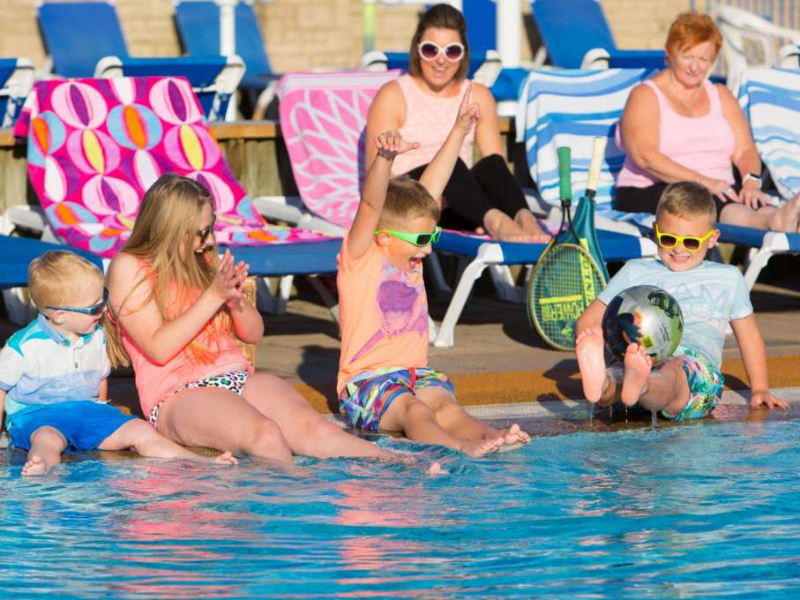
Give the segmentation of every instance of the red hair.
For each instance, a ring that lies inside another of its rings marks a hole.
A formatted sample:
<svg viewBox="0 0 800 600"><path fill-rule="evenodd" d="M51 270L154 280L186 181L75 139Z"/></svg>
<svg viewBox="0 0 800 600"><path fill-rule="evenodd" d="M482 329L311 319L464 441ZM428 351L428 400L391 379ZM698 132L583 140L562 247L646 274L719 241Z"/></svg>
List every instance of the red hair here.
<svg viewBox="0 0 800 600"><path fill-rule="evenodd" d="M699 13L695 11L690 11L679 14L671 25L669 31L666 43L666 49L668 53L672 50L680 50L693 48L699 44L710 41L713 45L715 58L721 48L722 44L722 37L714 22L709 15Z"/></svg>

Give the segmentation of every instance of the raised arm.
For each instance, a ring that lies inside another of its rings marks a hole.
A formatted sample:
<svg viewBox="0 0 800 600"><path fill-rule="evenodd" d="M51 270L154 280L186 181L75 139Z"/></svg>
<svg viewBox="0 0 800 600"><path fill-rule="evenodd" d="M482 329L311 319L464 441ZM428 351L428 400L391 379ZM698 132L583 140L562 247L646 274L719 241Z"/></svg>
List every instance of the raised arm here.
<svg viewBox="0 0 800 600"><path fill-rule="evenodd" d="M631 92L622 115L620 122L623 143L626 151L636 166L664 182L669 183L680 181L693 181L702 184L723 201L737 201L738 197L726 181L704 177L699 173L676 162L659 150L660 133L659 104L654 91L643 85L639 85Z"/></svg>
<svg viewBox="0 0 800 600"><path fill-rule="evenodd" d="M398 131L390 131L379 134L375 139L376 157L369 169L364 183L361 200L352 226L347 236L348 251L351 257L357 258L365 254L373 242L374 232L378 225L383 207L385 202L388 185L391 178L391 168L396 155L419 147L418 142L410 143L403 140Z"/></svg>
<svg viewBox="0 0 800 600"><path fill-rule="evenodd" d="M241 300L243 294L239 282L239 277L231 255L226 251L212 285L183 313L171 321L164 320L153 297L151 283L143 271L138 260L122 252L112 260L107 277L110 295L109 300L110 309L117 320L136 344L151 361L163 365L185 348L198 334L214 316L225 302Z"/></svg>
<svg viewBox="0 0 800 600"><path fill-rule="evenodd" d="M754 408L760 405L765 405L770 408L788 408L788 402L772 395L769 391L767 360L765 346L762 336L756 322L755 316L752 312L749 316L731 321L731 325L741 352L745 369L750 384L751 392L750 408Z"/></svg>
<svg viewBox="0 0 800 600"><path fill-rule="evenodd" d="M471 83L468 88L463 98L453 127L442 145L421 176L419 181L426 188L433 198L438 199L442 194L452 174L464 139L478 120L481 114L478 104L472 101Z"/></svg>

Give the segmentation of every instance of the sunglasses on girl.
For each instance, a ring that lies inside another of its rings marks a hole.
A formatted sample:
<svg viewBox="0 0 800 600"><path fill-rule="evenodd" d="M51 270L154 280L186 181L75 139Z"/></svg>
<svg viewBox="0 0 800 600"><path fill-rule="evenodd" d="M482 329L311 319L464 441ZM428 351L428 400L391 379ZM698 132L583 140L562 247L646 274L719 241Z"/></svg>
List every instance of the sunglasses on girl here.
<svg viewBox="0 0 800 600"><path fill-rule="evenodd" d="M202 242L206 241L213 231L215 225L216 219L216 215L213 215L212 218L211 223L206 227L197 231L196 234Z"/></svg>
<svg viewBox="0 0 800 600"><path fill-rule="evenodd" d="M436 242L439 240L441 233L441 227L437 226L432 233L410 233L387 229L376 229L374 234L386 233L396 238L410 243L419 247L423 247Z"/></svg>
<svg viewBox="0 0 800 600"><path fill-rule="evenodd" d="M99 316L104 310L108 301L109 292L107 288L103 288L103 298L100 302L88 307L66 307L46 306L43 308L50 310L58 310L77 313L92 316Z"/></svg>
<svg viewBox="0 0 800 600"><path fill-rule="evenodd" d="M446 59L451 62L455 62L460 61L463 57L465 52L465 48L463 44L455 42L442 47L433 42L422 42L418 44L418 50L421 58L427 61L432 61L437 59L442 51Z"/></svg>
<svg viewBox="0 0 800 600"><path fill-rule="evenodd" d="M660 232L656 223L655 228L655 232L657 239L659 245L666 249L673 249L680 243L686 251L694 252L698 251L706 241L712 237L716 230L712 229L702 237L690 236L680 236L670 233Z"/></svg>

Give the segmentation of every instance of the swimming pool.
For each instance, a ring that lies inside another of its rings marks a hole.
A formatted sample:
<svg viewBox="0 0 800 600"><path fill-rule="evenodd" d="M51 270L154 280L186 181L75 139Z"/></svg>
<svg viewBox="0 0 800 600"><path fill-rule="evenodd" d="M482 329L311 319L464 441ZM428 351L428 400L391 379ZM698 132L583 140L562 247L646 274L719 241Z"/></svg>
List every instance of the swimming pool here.
<svg viewBox="0 0 800 600"><path fill-rule="evenodd" d="M394 597L706 597L711 596L796 597L800 590L800 421L767 421L576 434L538 438L525 449L474 462L444 451L381 438L381 444L414 449L423 460L443 459L450 473L430 478L420 469L403 465L382 466L342 460L323 462L305 460L291 471L271 472L246 461L235 469L137 459L70 462L59 467L46 480L22 481L17 464L0 468L1 595L204 598L359 596Z"/></svg>

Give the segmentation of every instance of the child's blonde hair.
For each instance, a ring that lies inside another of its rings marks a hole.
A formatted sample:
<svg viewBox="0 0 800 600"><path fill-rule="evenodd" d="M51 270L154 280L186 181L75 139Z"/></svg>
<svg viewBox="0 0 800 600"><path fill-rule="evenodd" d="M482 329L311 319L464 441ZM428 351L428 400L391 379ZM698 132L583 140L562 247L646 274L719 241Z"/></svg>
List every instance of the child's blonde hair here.
<svg viewBox="0 0 800 600"><path fill-rule="evenodd" d="M30 297L40 310L47 306L70 306L74 304L77 297L76 290L80 293L82 283L81 276L88 278L94 278L102 282L104 278L102 271L95 265L86 259L70 251L51 250L30 262L28 270L28 285Z"/></svg>
<svg viewBox="0 0 800 600"><path fill-rule="evenodd" d="M717 212L716 205L710 190L701 184L694 182L685 181L673 183L667 186L660 196L656 211L656 219L665 213L680 217L690 218L705 217L713 224L717 219Z"/></svg>
<svg viewBox="0 0 800 600"><path fill-rule="evenodd" d="M379 227L402 225L410 219L421 217L429 217L438 223L440 216L440 210L436 201L421 183L406 176L402 176L391 180L388 186L385 203L380 216Z"/></svg>
<svg viewBox="0 0 800 600"><path fill-rule="evenodd" d="M139 280L134 283L131 293L148 278L152 285L152 294L145 300L145 304L154 299L164 320L170 321L178 317L189 302L209 287L215 275L219 260L216 244L211 244L203 254L192 253L191 244L201 227L200 218L205 205L215 208L213 198L204 186L188 178L168 173L159 178L145 194L131 235L121 251L137 258L143 266ZM128 365L130 360L122 344L118 320L106 319L104 324L107 332L109 357L114 366ZM204 363L212 363L215 355L196 338L186 348L193 358ZM222 308L210 322L217 334L232 331L232 322L227 308ZM120 315L126 310L133 313L142 307L125 307L130 292L119 308Z"/></svg>

